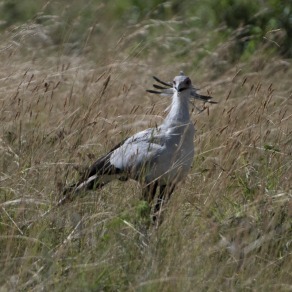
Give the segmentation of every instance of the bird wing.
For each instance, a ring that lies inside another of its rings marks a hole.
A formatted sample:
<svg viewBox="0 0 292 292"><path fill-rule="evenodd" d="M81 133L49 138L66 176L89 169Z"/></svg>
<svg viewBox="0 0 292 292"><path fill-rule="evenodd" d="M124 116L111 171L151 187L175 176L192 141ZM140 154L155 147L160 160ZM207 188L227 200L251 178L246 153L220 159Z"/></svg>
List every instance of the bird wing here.
<svg viewBox="0 0 292 292"><path fill-rule="evenodd" d="M141 168L146 164L151 165L159 155L163 149L164 140L164 136L160 128L151 128L140 132L129 138L119 147L115 149L112 153L110 157L110 163L115 167L124 171L132 173L141 171Z"/></svg>
<svg viewBox="0 0 292 292"><path fill-rule="evenodd" d="M114 151L123 145L127 139L125 139L119 143L112 148L109 152L95 161L84 175L82 180L85 180L95 175L101 175L108 174L108 175L120 173L121 171L120 169L116 169L110 162L110 158Z"/></svg>
<svg viewBox="0 0 292 292"><path fill-rule="evenodd" d="M80 186L84 181L89 183L100 177L105 176L105 177L117 175L126 179L129 173L135 171L139 171L142 166L145 162L151 162L160 153L162 146L161 144L163 140L159 129L152 128L140 132L124 140L111 149L109 152L95 161L84 174L82 178L77 185ZM101 180L102 184L103 180Z"/></svg>

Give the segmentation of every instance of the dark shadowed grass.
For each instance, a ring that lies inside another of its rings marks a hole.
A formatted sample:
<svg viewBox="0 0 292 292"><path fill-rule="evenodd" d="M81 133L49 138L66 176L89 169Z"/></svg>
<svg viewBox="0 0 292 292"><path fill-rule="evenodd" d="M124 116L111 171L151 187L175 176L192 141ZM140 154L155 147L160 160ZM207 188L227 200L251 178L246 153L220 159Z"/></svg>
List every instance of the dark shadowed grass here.
<svg viewBox="0 0 292 292"><path fill-rule="evenodd" d="M220 46L212 55L205 54L195 67L191 60L202 52L197 42L204 42L204 37L197 41L190 40L185 55L177 56L171 41L163 39L165 46L160 53L157 49L162 38L151 38L148 43L133 35L120 41L114 51L97 49L98 57L92 58L94 47L89 54L67 54L50 46L35 52L31 44L24 50L9 41L1 52L0 101L0 164L0 284L3 291L17 290L130 291L247 291L288 291L292 288L291 247L292 230L291 179L291 84L292 72L288 60L266 57L262 52L246 61L231 65L224 59L229 47ZM47 216L41 216L58 201L63 186L76 180L84 168L122 139L139 130L161 122L170 99L145 94L145 89L151 87L153 74L169 81L182 68L204 92L213 95L218 104L208 108L199 115L194 109L193 120L196 126L196 155L191 172L185 182L174 193L164 213L164 221L158 229L151 226L147 217L148 208L140 199L141 188L134 182L115 182L96 192L91 192L71 203L51 211Z"/></svg>

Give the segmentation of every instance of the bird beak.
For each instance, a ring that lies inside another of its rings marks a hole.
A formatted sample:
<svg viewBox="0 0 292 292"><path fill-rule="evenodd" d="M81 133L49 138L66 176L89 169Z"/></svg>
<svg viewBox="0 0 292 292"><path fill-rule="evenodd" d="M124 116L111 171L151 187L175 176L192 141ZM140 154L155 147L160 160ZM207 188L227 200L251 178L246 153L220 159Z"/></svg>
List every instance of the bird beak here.
<svg viewBox="0 0 292 292"><path fill-rule="evenodd" d="M184 90L184 86L183 88L180 84L176 87L174 88L178 91L176 92L180 92Z"/></svg>
<svg viewBox="0 0 292 292"><path fill-rule="evenodd" d="M178 84L178 86L174 88L179 92L183 92L182 91L188 88L183 85L185 84Z"/></svg>

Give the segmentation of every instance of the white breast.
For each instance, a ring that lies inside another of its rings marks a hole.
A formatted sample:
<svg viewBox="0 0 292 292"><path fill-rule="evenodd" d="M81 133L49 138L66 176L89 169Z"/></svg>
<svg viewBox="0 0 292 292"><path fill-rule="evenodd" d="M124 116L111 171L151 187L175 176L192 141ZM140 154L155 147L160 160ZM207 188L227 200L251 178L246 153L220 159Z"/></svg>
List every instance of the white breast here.
<svg viewBox="0 0 292 292"><path fill-rule="evenodd" d="M173 181L178 182L182 180L188 173L191 167L194 156L194 127L192 123L187 124L189 125L182 125L170 128L167 129L166 134L167 139L165 140L165 144L163 145L163 149L155 162L155 166L151 168L153 170L147 174L147 181L150 182L155 179L159 178L159 180L166 184Z"/></svg>

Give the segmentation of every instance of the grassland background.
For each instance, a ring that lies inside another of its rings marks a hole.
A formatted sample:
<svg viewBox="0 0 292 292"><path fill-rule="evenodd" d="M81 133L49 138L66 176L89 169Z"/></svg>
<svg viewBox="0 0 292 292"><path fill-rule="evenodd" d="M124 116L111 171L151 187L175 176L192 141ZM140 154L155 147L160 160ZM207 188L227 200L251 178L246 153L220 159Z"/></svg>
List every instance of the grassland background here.
<svg viewBox="0 0 292 292"><path fill-rule="evenodd" d="M291 184L292 122L291 55L292 7L288 1L215 1L96 1L7 1L1 2L0 90L0 291L276 291L292 291L292 217ZM194 109L192 117L196 127L196 157L187 180L175 192L165 211L163 224L157 229L151 226L143 214L145 207L139 196L142 189L134 182L116 182L51 212L48 216L41 216L58 201L63 186L77 179L82 170L119 141L131 134L162 121L171 99L144 93L152 84L151 75L170 81L181 69L189 76L202 92L212 95L219 103L208 108L200 114Z"/></svg>

